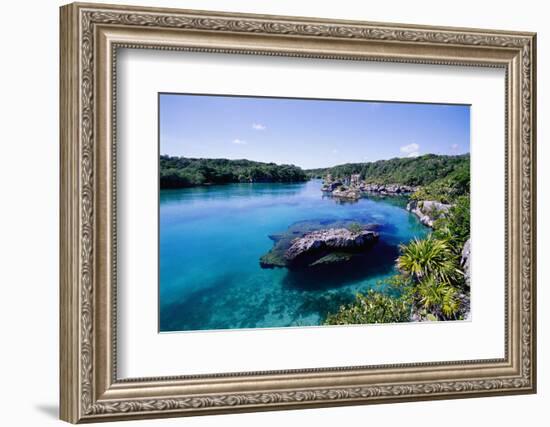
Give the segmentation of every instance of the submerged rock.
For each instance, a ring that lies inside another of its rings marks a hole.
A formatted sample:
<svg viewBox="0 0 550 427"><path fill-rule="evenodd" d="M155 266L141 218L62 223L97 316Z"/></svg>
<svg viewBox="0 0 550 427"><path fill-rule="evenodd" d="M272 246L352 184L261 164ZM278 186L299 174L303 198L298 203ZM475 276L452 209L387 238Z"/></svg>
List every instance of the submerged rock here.
<svg viewBox="0 0 550 427"><path fill-rule="evenodd" d="M353 254L344 252L334 252L325 256L310 264L311 267L316 266L327 265L339 263L351 260L353 258Z"/></svg>
<svg viewBox="0 0 550 427"><path fill-rule="evenodd" d="M362 225L350 220L335 220L333 221L304 221L294 224L282 233L269 236L274 242L273 248L260 258L260 266L264 268L285 267L289 268L300 267L310 267L341 263L345 263L355 256L360 254L378 239L377 224L370 224Z"/></svg>
<svg viewBox="0 0 550 427"><path fill-rule="evenodd" d="M406 209L410 212L414 213L420 220L421 223L429 227L433 228L435 221L439 218L446 215L452 205L445 204L435 201L421 201L411 200L407 205Z"/></svg>

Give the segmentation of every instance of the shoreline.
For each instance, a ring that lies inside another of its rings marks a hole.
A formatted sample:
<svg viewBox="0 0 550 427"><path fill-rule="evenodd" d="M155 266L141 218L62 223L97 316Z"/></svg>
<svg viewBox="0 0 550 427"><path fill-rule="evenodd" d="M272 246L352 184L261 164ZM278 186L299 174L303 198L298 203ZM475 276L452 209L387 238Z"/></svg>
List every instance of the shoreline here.
<svg viewBox="0 0 550 427"><path fill-rule="evenodd" d="M197 185L177 187L162 187L159 185L159 191L172 190L179 190L199 188L208 188L220 186L220 187L225 186L237 184L245 184L249 185L260 184L303 184L317 179L310 179L302 181L257 181L253 182L241 181L230 182L220 183L208 183Z"/></svg>

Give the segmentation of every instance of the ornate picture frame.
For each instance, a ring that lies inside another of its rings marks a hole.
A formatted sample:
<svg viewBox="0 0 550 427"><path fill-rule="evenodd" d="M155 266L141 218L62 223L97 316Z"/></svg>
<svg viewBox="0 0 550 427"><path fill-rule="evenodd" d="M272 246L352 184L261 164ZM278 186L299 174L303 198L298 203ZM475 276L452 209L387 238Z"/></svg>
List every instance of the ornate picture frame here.
<svg viewBox="0 0 550 427"><path fill-rule="evenodd" d="M361 22L76 3L61 7L60 133L61 137L60 302L60 419L73 423L299 408L530 393L536 392L536 35L532 33ZM505 357L501 359L292 370L131 379L117 379L116 291L117 247L116 222L116 64L118 48L167 50L423 64L464 65L504 68L506 75L506 129L505 278Z"/></svg>

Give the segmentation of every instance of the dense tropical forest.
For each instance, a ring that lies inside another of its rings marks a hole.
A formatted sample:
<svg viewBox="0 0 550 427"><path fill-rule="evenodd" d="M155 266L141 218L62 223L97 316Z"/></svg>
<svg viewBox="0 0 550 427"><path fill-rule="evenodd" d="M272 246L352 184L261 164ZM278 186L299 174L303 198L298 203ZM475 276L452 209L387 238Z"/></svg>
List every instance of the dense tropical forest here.
<svg viewBox="0 0 550 427"><path fill-rule="evenodd" d="M335 177L347 177L353 174L360 174L362 179L368 183L379 184L398 184L416 186L424 186L438 180L446 178L451 182L460 181L460 185L467 185L469 181L469 170L470 154L453 156L445 155L427 154L422 156L410 158L396 158L363 163L348 163L329 168L311 169L305 171L310 178L323 178L329 173Z"/></svg>
<svg viewBox="0 0 550 427"><path fill-rule="evenodd" d="M265 163L246 160L211 159L176 157L160 155L160 189L167 189L184 188L205 185L250 182L305 182L308 178L302 169L293 165L278 165L274 163Z"/></svg>

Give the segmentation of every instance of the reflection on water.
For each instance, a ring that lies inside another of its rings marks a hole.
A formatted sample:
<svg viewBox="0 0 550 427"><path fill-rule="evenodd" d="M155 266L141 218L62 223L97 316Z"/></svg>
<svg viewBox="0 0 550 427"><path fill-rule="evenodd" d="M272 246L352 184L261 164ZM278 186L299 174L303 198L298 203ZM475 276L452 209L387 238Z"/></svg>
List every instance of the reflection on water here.
<svg viewBox="0 0 550 427"><path fill-rule="evenodd" d="M341 304L351 301L356 292L379 286L379 282L395 273L395 261L400 243L426 235L427 229L405 210L406 199L402 197L367 197L352 203L341 204L321 193L319 179L305 183L293 184L235 184L178 190L163 190L160 196L160 331L167 331L319 325L328 312L336 310ZM260 269L259 258L272 248L273 241L268 237L285 231L292 224L314 218L327 221L346 220L379 224L380 240L362 256L352 259L345 267L325 266L309 270L291 271L279 268L271 269Z"/></svg>

